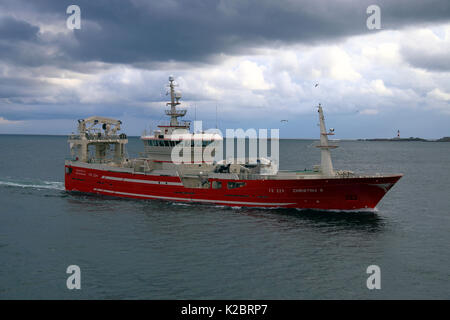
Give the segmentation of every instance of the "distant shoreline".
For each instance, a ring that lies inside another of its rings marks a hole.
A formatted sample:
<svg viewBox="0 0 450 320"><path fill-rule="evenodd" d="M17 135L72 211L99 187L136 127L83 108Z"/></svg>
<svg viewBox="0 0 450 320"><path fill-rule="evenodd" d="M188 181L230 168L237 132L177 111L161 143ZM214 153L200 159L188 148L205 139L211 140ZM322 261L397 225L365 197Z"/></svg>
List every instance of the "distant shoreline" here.
<svg viewBox="0 0 450 320"><path fill-rule="evenodd" d="M445 137L438 139L425 139L417 137L401 138L399 138L395 137L397 138L382 138L362 139L357 139L357 141L413 141L432 142L450 142L450 137Z"/></svg>

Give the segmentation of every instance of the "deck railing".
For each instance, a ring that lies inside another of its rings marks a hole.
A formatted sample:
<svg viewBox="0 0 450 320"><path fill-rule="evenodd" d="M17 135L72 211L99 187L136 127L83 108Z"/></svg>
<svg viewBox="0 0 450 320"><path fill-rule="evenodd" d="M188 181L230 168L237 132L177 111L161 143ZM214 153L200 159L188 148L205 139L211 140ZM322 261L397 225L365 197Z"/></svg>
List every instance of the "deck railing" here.
<svg viewBox="0 0 450 320"><path fill-rule="evenodd" d="M75 134L69 135L69 139L72 140L78 140L83 138L84 137L88 140L97 141L116 140L126 140L127 138L128 137L124 134L116 135L107 135L89 134L87 133L84 135Z"/></svg>

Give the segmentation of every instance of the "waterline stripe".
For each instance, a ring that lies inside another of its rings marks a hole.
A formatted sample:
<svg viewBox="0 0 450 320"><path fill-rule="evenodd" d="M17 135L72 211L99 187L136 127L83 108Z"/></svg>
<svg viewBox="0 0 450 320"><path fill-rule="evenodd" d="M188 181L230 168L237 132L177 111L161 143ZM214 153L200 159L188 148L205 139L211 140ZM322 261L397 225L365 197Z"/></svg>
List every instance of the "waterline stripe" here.
<svg viewBox="0 0 450 320"><path fill-rule="evenodd" d="M139 194L122 192L102 189L95 188L92 190L96 191L114 194L122 195L135 196L147 198L151 198L169 200L179 200L193 202L219 203L229 204L250 205L262 205L277 206L281 206L290 205L296 203L271 203L249 202L232 201L218 200L198 199L186 198L170 197L150 195Z"/></svg>
<svg viewBox="0 0 450 320"><path fill-rule="evenodd" d="M102 179L106 179L111 180L129 182L142 183L151 184L170 185L178 186L182 186L184 185L180 182L175 182L159 181L149 180L133 179L116 177L106 176L102 176Z"/></svg>

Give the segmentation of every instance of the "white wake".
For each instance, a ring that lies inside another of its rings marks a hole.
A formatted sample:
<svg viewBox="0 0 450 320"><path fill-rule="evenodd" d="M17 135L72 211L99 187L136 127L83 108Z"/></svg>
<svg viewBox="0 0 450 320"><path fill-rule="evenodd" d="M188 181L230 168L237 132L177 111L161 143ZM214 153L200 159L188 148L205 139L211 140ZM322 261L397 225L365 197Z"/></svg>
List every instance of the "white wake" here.
<svg viewBox="0 0 450 320"><path fill-rule="evenodd" d="M4 186L22 188L48 189L59 190L65 190L64 186L64 182L48 181L30 181L20 180L22 181L15 180L17 181L9 180L0 180L0 186Z"/></svg>

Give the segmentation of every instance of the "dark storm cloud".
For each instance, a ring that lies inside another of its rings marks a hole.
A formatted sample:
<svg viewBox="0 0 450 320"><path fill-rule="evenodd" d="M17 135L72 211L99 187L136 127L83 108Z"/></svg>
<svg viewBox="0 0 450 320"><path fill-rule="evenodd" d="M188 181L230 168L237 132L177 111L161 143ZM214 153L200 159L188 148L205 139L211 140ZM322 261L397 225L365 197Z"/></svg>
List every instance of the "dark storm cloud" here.
<svg viewBox="0 0 450 320"><path fill-rule="evenodd" d="M7 16L5 17L0 17L0 39L5 40L13 41L32 40L34 41L38 38L36 36L39 30L39 28L30 24L27 22L18 20L13 17Z"/></svg>
<svg viewBox="0 0 450 320"><path fill-rule="evenodd" d="M381 24L383 29L395 29L422 24L438 23L450 20L450 0L360 0L331 1L327 0L303 1L297 0L157 0L1 0L0 8L0 117L12 120L70 118L85 116L93 112L113 116L121 114L125 107L128 112L142 115L146 111L139 106L131 106L136 101L149 101L149 95L144 85L141 92L135 91L131 102L123 101L124 105L102 106L102 95L129 89L122 83L115 84L107 79L97 85L107 93L91 90L100 97L91 104L80 101L80 92L58 85L58 79L65 69L86 73L99 73L110 64L126 64L145 69L161 69L173 67L172 62L187 68L197 64L213 63L221 59L221 54L232 55L253 54L257 48L267 48L299 43L310 44L337 42L355 35L375 33L366 27L367 7L373 3L381 7ZM435 70L450 70L450 65L447 56L436 53L402 52L409 64ZM68 5L77 4L81 9L81 30L68 31L66 25ZM53 76L57 79L53 82L44 79ZM164 83L163 78L155 83Z"/></svg>
<svg viewBox="0 0 450 320"><path fill-rule="evenodd" d="M23 21L10 21L0 28L0 39L27 39L32 44L55 48L49 56L37 51L36 55L45 64L54 64L69 67L72 63L92 61L141 65L170 61L189 62L211 62L221 54L251 54L256 47L298 43L313 43L340 39L353 35L373 32L366 29L366 8L371 4L377 4L381 7L382 29L403 27L412 24L443 21L450 19L450 0L414 1L399 0L395 1L340 1L332 2L327 0L307 1L232 0L228 1L208 0L151 1L137 0L100 0L92 1L80 0L75 3L81 7L82 30L75 30L73 35L60 35L50 39L35 38L35 27ZM24 1L5 1L2 7L5 12L21 14L33 21L43 19L66 29L66 9L73 1L56 1L40 0ZM10 59L17 57L20 63L31 63L16 51L24 48L8 48L2 56L9 55Z"/></svg>

